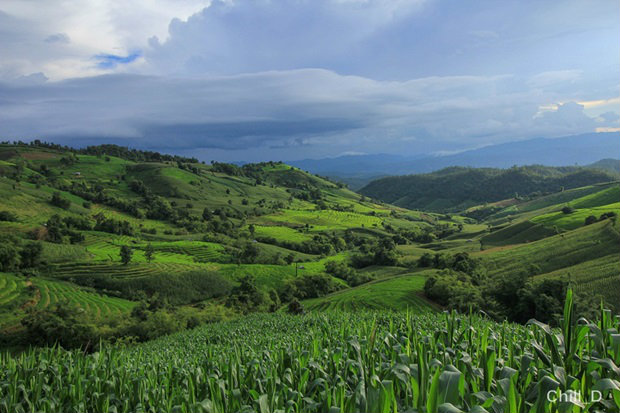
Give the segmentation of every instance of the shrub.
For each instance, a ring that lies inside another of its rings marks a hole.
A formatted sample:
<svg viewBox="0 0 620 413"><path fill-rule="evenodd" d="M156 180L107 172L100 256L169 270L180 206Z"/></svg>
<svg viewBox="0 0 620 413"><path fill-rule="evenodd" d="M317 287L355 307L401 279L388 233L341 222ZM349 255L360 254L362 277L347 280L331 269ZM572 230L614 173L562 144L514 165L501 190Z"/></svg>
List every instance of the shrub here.
<svg viewBox="0 0 620 413"><path fill-rule="evenodd" d="M9 211L0 211L0 221L11 222L16 222L17 220L17 216L13 213Z"/></svg>
<svg viewBox="0 0 620 413"><path fill-rule="evenodd" d="M564 206L561 211L565 214L570 214L575 211L574 210L572 207L568 206Z"/></svg>
<svg viewBox="0 0 620 413"><path fill-rule="evenodd" d="M54 192L51 199L50 198L50 203L55 206L63 209L67 209L70 207L71 203L69 200L62 198L60 192Z"/></svg>

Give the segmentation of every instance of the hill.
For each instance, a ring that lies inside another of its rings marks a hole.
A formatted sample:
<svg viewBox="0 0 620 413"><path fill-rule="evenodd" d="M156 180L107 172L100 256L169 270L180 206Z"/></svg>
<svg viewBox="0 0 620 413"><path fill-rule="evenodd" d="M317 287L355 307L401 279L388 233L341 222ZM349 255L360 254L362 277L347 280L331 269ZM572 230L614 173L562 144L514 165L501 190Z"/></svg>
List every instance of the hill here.
<svg viewBox="0 0 620 413"><path fill-rule="evenodd" d="M600 307L618 304L620 186L615 182L594 183L610 175L592 169L531 167L505 171L453 168L432 174L427 187L429 207L470 205L461 214L415 211L373 200L333 182L279 162L238 165L221 163L203 164L195 160L108 146L80 150L37 143L0 145L0 389L0 405L6 410L62 410L125 411L147 410L182 411L555 411L565 407L548 400L539 388L560 388L566 377L590 377L579 382L583 391L603 388L605 400L591 406L612 411L620 353L614 343L619 319ZM435 188L468 199L432 199ZM509 197L488 203L472 200L473 196L500 197L509 189ZM513 196L516 187L532 190L527 196Z"/></svg>
<svg viewBox="0 0 620 413"><path fill-rule="evenodd" d="M359 191L364 195L407 208L436 211L462 210L481 203L491 203L515 197L534 196L544 193L556 192L598 183L613 181L615 177L607 172L577 167L548 167L536 165L506 169L451 167L433 173L383 178L372 182Z"/></svg>
<svg viewBox="0 0 620 413"><path fill-rule="evenodd" d="M602 159L587 166L590 168L603 170L614 173L620 173L620 160L616 159L606 158L607 159Z"/></svg>
<svg viewBox="0 0 620 413"><path fill-rule="evenodd" d="M569 270L580 300L589 294L582 286L587 277L608 302L617 298L603 290L613 281L613 268L620 266L610 253L618 241L603 223L612 221L620 191L617 183L586 184L609 180L608 173L576 167L526 167L507 170L452 168L414 178L425 182L426 198L408 198L436 210L469 206L462 214L415 211L377 201L351 191L339 184L277 161L239 166L216 162L207 165L192 159L139 151L108 145L77 150L41 143L0 146L0 196L0 236L3 242L1 275L5 280L0 291L3 341L11 345L30 340L43 345L59 337L44 320L70 318L76 324L94 326L81 337L61 343L68 347L106 340L113 341L136 337L139 342L204 323L265 311L284 311L298 302L309 311L346 310L383 310L425 313L444 308L466 309L475 306L485 309L482 293L493 296L502 290L500 276L521 277L520 267L540 269L526 275L528 283L543 279L560 280L553 293L562 294L569 280L558 272ZM517 320L526 313L508 314L509 304L497 303L491 314ZM559 265L551 265L550 250L557 251ZM555 313L549 310L541 319L552 322ZM485 205L478 199L499 199ZM451 199L437 196L447 192Z"/></svg>
<svg viewBox="0 0 620 413"><path fill-rule="evenodd" d="M290 162L293 166L355 185L354 189L358 189L373 180L386 176L427 173L454 166L471 167L509 168L514 165L520 166L534 164L551 166L574 165L589 165L612 154L620 153L620 146L618 142L618 133L592 133L587 134L554 138L539 138L505 143L444 155L419 154L414 156L407 156L390 154L368 155L351 155L322 159L309 159Z"/></svg>
<svg viewBox="0 0 620 413"><path fill-rule="evenodd" d="M278 162L239 166L221 163L203 164L194 159L170 156L107 145L76 150L40 142L29 144L7 144L0 146L0 196L0 236L9 248L3 256L0 271L6 279L1 298L13 304L0 307L0 313L7 315L6 334L22 331L21 320L29 315L29 308L46 309L67 301L98 317L114 313L106 307L131 309L145 302L163 302L149 305L204 311L200 308L232 314L277 308L293 300L317 297L379 278L385 269L396 267L403 272L393 237L401 232L413 237L464 225L461 219L424 214L373 202L341 185ZM241 287L256 288L256 302L247 302L238 294ZM43 306L50 291L75 291L71 294L58 294ZM344 266L331 272L325 268L329 262L342 262ZM417 283L411 290L421 291ZM32 249L34 256L25 259ZM103 318L96 323L109 323Z"/></svg>

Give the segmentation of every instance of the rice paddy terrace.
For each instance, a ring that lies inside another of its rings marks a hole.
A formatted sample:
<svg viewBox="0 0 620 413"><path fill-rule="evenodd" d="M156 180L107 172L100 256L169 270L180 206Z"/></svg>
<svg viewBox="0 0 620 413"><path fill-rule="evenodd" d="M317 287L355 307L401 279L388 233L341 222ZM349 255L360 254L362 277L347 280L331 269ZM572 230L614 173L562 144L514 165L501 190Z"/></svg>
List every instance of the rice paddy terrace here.
<svg viewBox="0 0 620 413"><path fill-rule="evenodd" d="M352 243L325 250L311 247L318 237L344 237L348 233L362 239L379 239L403 231L420 234L441 228L452 232L438 240L410 242L397 245L398 263L360 270L371 275L369 283L349 288L346 281L333 278L344 290L304 302L311 309L406 309L426 311L438 308L423 297L424 282L433 271L417 271L417 260L424 254L467 252L483 261L490 272L520 272L525 267L537 268L536 278L572 277L577 292L591 287L601 291L611 304L620 301L614 285L618 278L618 225L607 221L584 226L586 218L620 210L620 188L617 182L592 185L527 199L506 200L467 209L464 216L413 211L372 201L337 184L280 163L267 163L246 168L175 161L142 161L106 155L76 154L55 149L8 145L0 148L3 175L0 184L3 201L0 209L17 218L0 222L0 234L16 234L27 239L42 231L51 216L84 218L90 223L79 241L59 244L42 239L44 268L37 276L24 278L5 270L0 303L18 319L23 306L55 302L50 294L79 303L85 310L103 314L130 308L131 302L115 302L120 294L93 281L103 277L136 286L153 278L160 280L194 271L216 271L234 282L251 273L267 292L300 275L324 273L327 260L347 260L359 253ZM144 199L158 197L179 216L176 223L149 211ZM132 233L109 233L96 227L96 219L127 222ZM245 243L253 244L257 251L251 262L239 259ZM133 250L130 264L122 264L118 253L123 246ZM55 192L70 203L65 209L49 202ZM489 209L483 222L468 218L469 214ZM209 219L227 224L225 228L208 227ZM102 199L89 199L88 192L99 191ZM60 293L74 289L74 295ZM112 299L105 307L101 300ZM570 206L569 215L561 210Z"/></svg>
<svg viewBox="0 0 620 413"><path fill-rule="evenodd" d="M4 269L1 307L11 328L17 328L20 317L30 308L46 308L65 299L99 316L131 310L135 295L129 289L149 288L196 271L216 272L235 283L245 275L253 275L262 290L278 290L288 280L307 275L324 274L326 261L347 261L357 251L354 239L371 242L398 230L417 231L430 230L436 225L474 227L473 221L397 208L367 199L337 184L280 163L267 163L243 169L219 164L209 165L179 161L143 161L105 154L95 155L41 147L1 145L2 173L0 179L1 211L13 219L0 220L0 235L19 238L22 244L36 242L42 245L40 269L19 275L8 266ZM423 278L416 278L417 282L408 284L411 308L430 309L420 297ZM53 218L68 223L62 231L80 234L72 240L65 234L60 242L51 240L48 234ZM132 250L130 263L122 263L119 253L124 246ZM251 259L241 257L248 244L257 249ZM349 288L346 281L327 275L338 288ZM390 271L379 266L371 275L378 279ZM50 201L55 194L67 204L57 205ZM397 272L403 273L408 270L402 263Z"/></svg>

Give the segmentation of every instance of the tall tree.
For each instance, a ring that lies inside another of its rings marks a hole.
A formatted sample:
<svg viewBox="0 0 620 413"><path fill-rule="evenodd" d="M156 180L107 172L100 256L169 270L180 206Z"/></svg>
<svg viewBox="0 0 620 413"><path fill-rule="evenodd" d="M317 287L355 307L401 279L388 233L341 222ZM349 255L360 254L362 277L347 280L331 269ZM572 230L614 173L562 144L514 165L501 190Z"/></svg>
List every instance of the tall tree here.
<svg viewBox="0 0 620 413"><path fill-rule="evenodd" d="M125 246L121 246L120 252L121 262L125 265L126 265L131 261L133 254L133 250L128 246L123 245Z"/></svg>

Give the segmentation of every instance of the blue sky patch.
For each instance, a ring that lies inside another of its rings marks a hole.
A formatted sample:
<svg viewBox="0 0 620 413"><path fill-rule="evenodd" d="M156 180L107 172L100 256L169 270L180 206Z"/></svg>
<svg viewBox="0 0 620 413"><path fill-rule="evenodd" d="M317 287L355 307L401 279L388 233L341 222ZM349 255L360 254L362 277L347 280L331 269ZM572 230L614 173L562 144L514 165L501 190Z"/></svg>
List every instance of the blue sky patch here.
<svg viewBox="0 0 620 413"><path fill-rule="evenodd" d="M111 69L116 67L119 65L128 64L134 61L141 56L141 52L135 52L124 56L109 54L99 54L94 57L98 60L97 67L101 69Z"/></svg>

